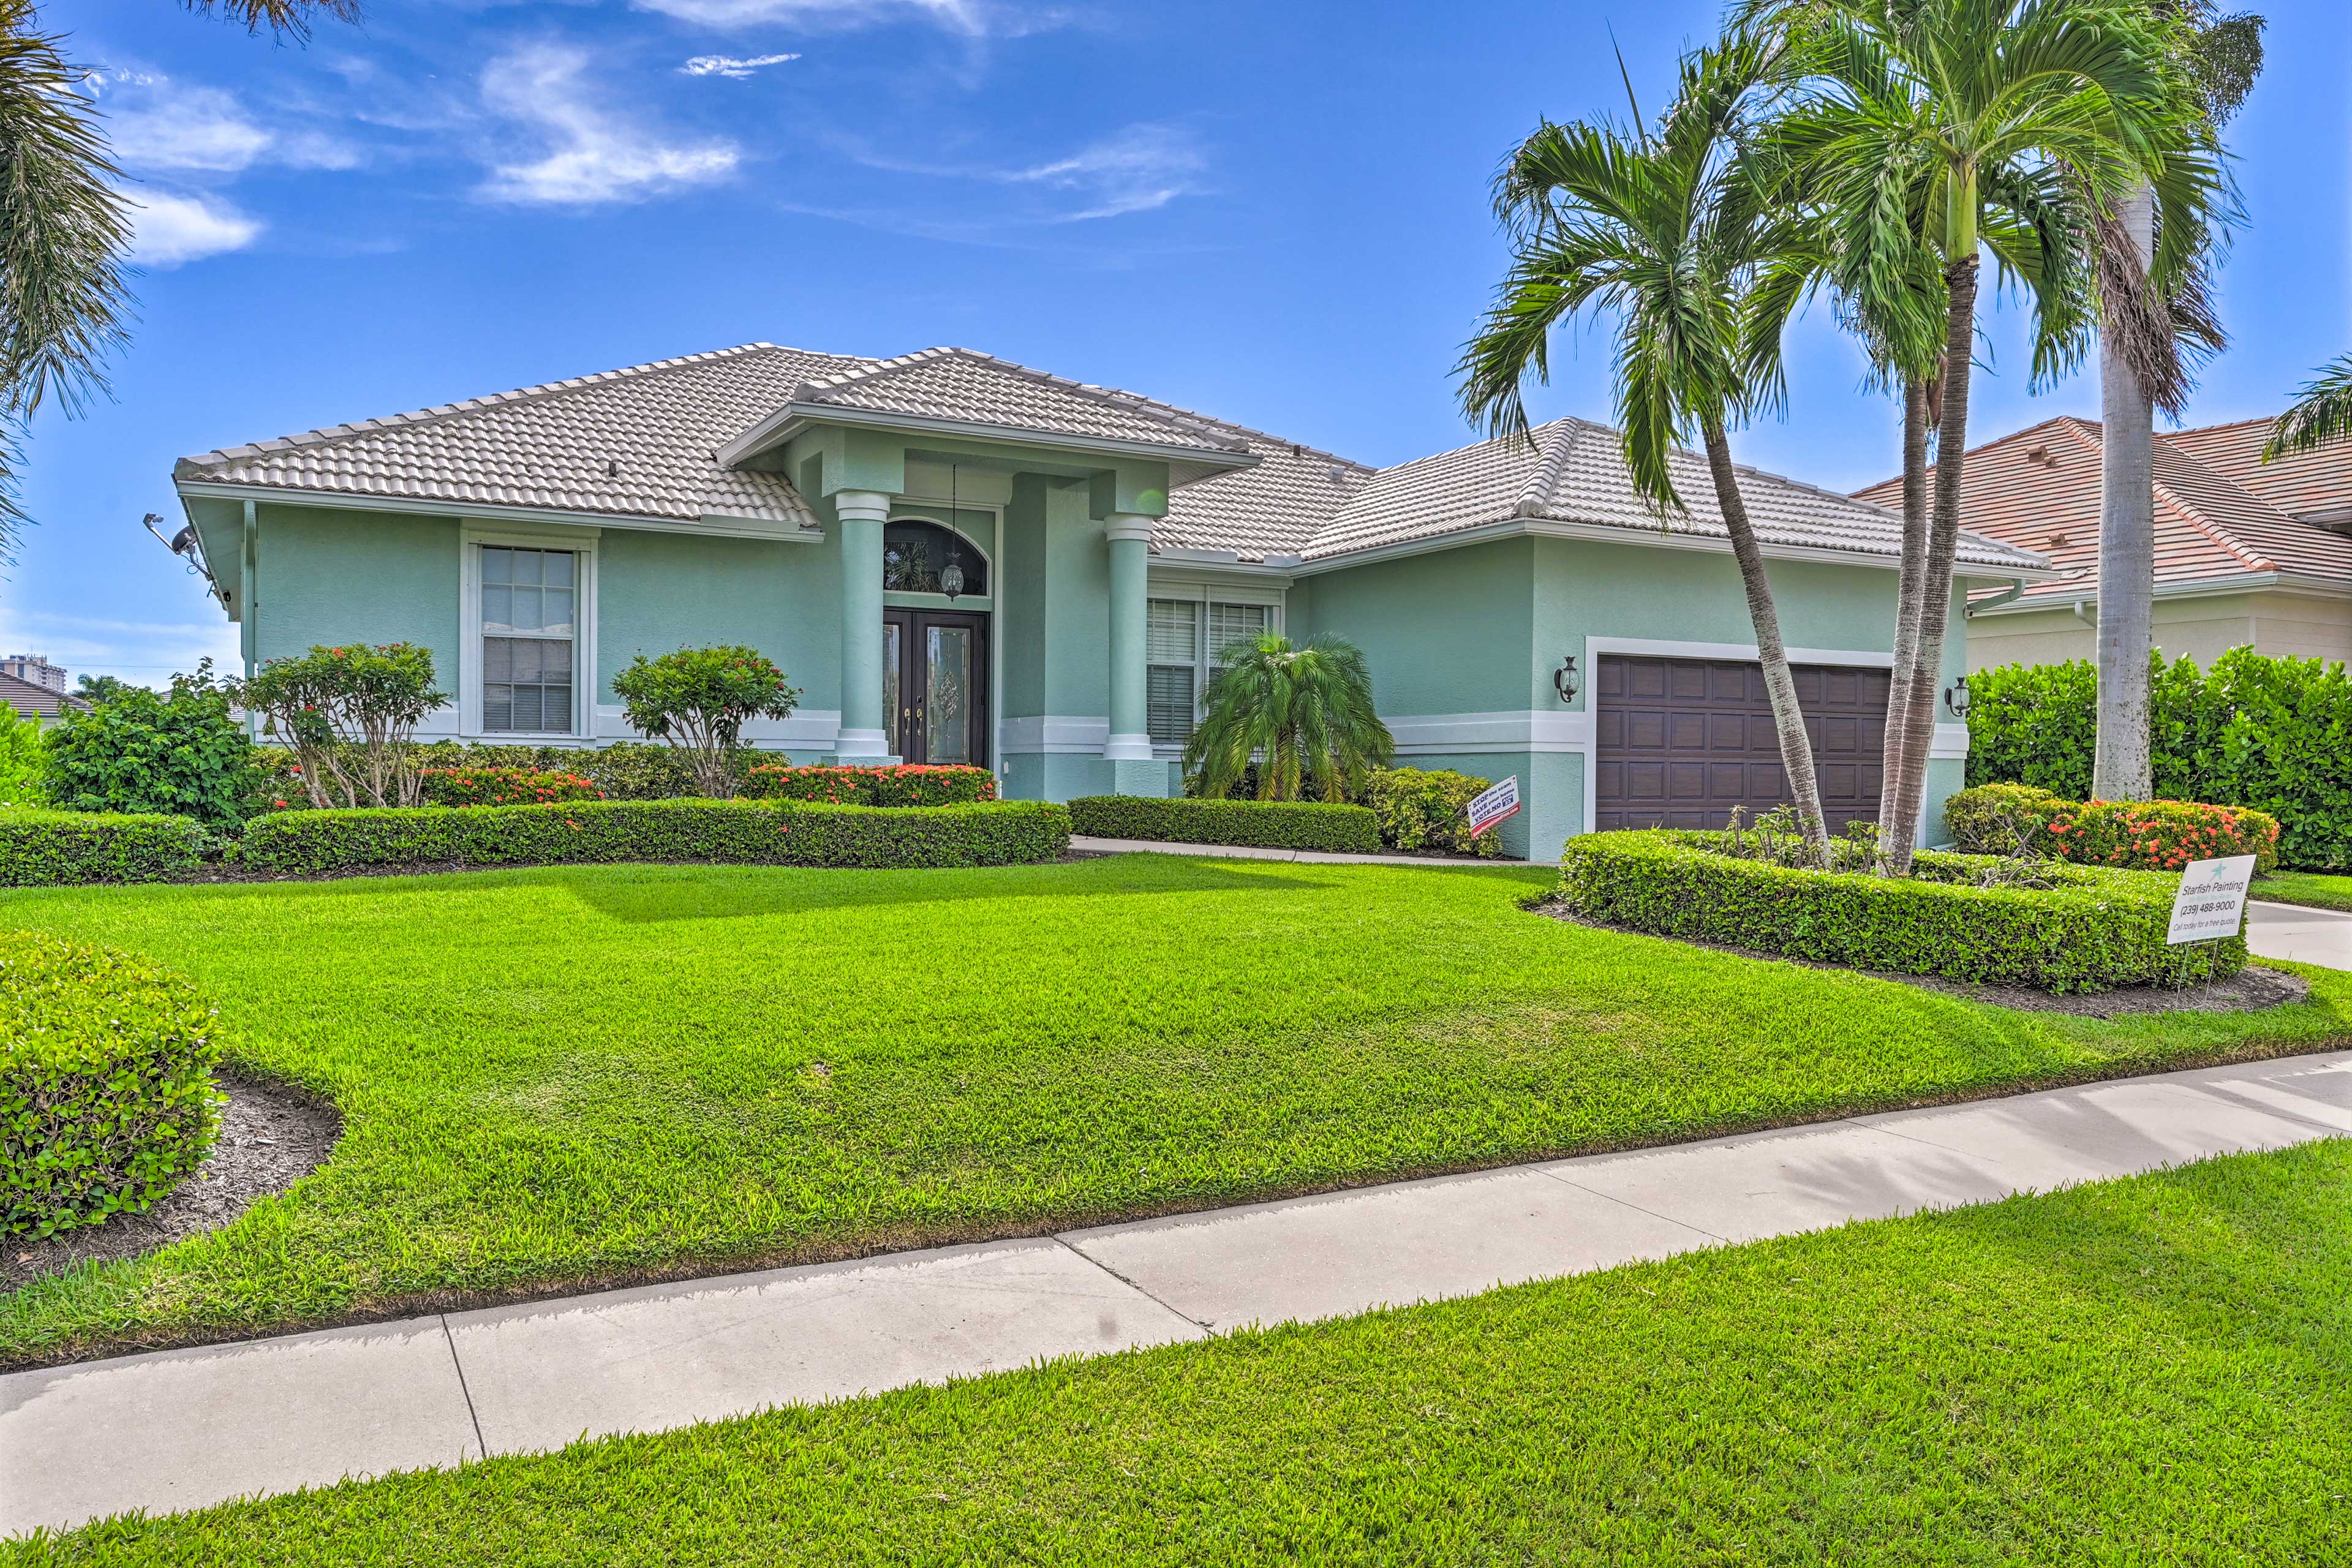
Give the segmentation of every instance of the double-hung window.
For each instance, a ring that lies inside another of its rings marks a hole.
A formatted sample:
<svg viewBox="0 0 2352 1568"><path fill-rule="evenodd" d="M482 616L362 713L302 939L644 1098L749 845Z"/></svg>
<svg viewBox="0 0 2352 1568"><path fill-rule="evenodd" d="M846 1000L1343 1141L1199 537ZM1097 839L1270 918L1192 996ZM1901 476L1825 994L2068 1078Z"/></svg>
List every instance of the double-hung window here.
<svg viewBox="0 0 2352 1568"><path fill-rule="evenodd" d="M580 557L573 552L484 545L480 550L482 729L485 732L572 733L576 731L575 681Z"/></svg>
<svg viewBox="0 0 2352 1568"><path fill-rule="evenodd" d="M1223 666L1219 654L1233 642L1257 637L1274 627L1274 612L1269 605L1152 598L1149 603L1147 627L1148 729L1155 746L1183 746L1198 719L1209 679Z"/></svg>

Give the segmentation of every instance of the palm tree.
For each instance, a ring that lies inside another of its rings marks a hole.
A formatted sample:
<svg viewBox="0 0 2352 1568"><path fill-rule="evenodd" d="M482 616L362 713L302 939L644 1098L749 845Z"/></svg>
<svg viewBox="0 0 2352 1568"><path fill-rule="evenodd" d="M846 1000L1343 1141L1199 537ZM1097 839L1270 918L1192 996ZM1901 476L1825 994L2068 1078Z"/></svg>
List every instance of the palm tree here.
<svg viewBox="0 0 2352 1568"><path fill-rule="evenodd" d="M2189 167L2169 171L2172 180L2189 182L2183 199L2159 204L2153 182L2137 179L2097 227L2103 471L2097 635L2098 713L2092 789L2100 798L2136 800L2153 793L2150 689L2154 581L2153 434L2157 408L2178 419L2193 387L2192 365L2227 342L2209 304L2206 272L2216 214L2197 198L2215 158L2214 136L2246 97L2262 65L2262 17L2250 15L2217 16L2209 0L2144 0L2154 15L2172 23L2176 89L2189 100L2182 117L2202 117L2205 132L2189 145ZM2159 268L2156 215L2162 205L2168 223L2189 222L2187 235L2168 235Z"/></svg>
<svg viewBox="0 0 2352 1568"><path fill-rule="evenodd" d="M47 399L77 412L90 393L104 391L102 362L122 340L129 323L131 304L125 269L131 232L121 181L83 89L86 73L64 58L62 36L42 32L33 0L0 0L0 559L25 517L14 500L12 481L26 422ZM358 0L186 0L188 8L299 40L316 15L356 20Z"/></svg>
<svg viewBox="0 0 2352 1568"><path fill-rule="evenodd" d="M1956 560L1981 250L2005 225L2039 252L2044 317L2037 349L2036 376L2054 374L2082 341L2074 310L2087 308L2088 280L2056 286L2083 273L2088 247L2065 226L2068 185L2078 185L2096 210L2110 212L2137 178L2154 179L2161 201L2195 184L2195 125L2183 123L2163 32L2140 0L1748 0L1741 18L1790 37L1790 87L1802 100L1781 140L1837 239L1836 283L1853 310L1879 331L1906 380L1932 382L1936 395L1934 484L1915 570L1903 574L1900 637L1890 723L1899 710L1901 732L1891 744L1881 839L1885 870L1907 874L1919 826ZM1942 294L1940 344L1927 356L1917 311ZM1919 287L1923 247L1939 264L1940 290ZM1906 196L1924 188L1929 195L1924 229ZM2185 218L2165 226L2176 244L2195 226Z"/></svg>
<svg viewBox="0 0 2352 1568"><path fill-rule="evenodd" d="M1496 182L1496 213L1517 234L1515 259L1482 326L1457 364L1465 412L1497 436L1528 438L1522 388L1528 376L1546 378L1551 330L1589 305L1615 315L1616 413L1627 469L1638 492L1659 515L1688 510L1671 477L1674 451L1696 432L1747 598L1784 769L1804 840L1822 865L1828 864L1828 837L1811 752L1762 552L1745 506L1727 434L1758 402L1743 350L1747 319L1759 279L1796 237L1758 200L1738 156L1738 137L1752 114L1752 96L1775 66L1774 51L1753 37L1738 36L1683 61L1677 100L1654 132L1637 123L1630 135L1606 125L1544 123L1517 150Z"/></svg>
<svg viewBox="0 0 2352 1568"><path fill-rule="evenodd" d="M1270 634L1229 644L1216 655L1222 664L1206 689L1204 715L1186 745L1182 765L1196 795L1223 799L1244 782L1255 754L1257 799L1345 801L1363 792L1370 768L1391 761L1393 740L1375 711L1365 658L1352 644L1336 637L1318 634L1297 647L1285 637Z"/></svg>
<svg viewBox="0 0 2352 1568"><path fill-rule="evenodd" d="M2311 451L2328 442L2352 436L2352 353L2332 362L2301 389L2300 400L2275 422L2261 459L2269 463L2284 456Z"/></svg>

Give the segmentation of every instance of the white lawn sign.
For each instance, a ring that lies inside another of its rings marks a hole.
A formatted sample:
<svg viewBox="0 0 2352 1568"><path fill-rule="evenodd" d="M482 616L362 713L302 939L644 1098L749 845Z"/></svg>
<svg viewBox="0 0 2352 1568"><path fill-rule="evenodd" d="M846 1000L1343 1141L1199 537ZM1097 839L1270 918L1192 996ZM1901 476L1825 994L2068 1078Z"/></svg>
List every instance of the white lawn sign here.
<svg viewBox="0 0 2352 1568"><path fill-rule="evenodd" d="M2258 857L2248 855L2192 862L2183 870L2171 915L2167 943L2174 944L2238 936L2249 888Z"/></svg>
<svg viewBox="0 0 2352 1568"><path fill-rule="evenodd" d="M1467 821L1473 837L1519 812L1520 806L1517 780L1514 774L1475 796L1467 807Z"/></svg>

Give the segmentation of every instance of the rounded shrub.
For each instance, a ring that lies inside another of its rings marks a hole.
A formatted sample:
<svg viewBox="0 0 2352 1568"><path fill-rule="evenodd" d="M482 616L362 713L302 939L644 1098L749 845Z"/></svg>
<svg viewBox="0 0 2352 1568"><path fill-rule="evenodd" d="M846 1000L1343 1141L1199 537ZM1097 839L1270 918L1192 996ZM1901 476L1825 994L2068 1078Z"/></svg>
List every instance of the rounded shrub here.
<svg viewBox="0 0 2352 1568"><path fill-rule="evenodd" d="M1363 802L1375 815L1382 845L1406 851L1429 849L1489 858L1500 853L1499 835L1494 828L1474 837L1467 828L1468 804L1489 786L1491 781L1454 771L1403 767L1371 771Z"/></svg>
<svg viewBox="0 0 2352 1568"><path fill-rule="evenodd" d="M0 932L0 1236L42 1237L150 1207L203 1160L216 1131L218 1100L211 1078L218 1055L216 1019L191 984L160 965L111 948L68 942L39 932Z"/></svg>
<svg viewBox="0 0 2352 1568"><path fill-rule="evenodd" d="M2053 851L2073 863L2134 869L2178 871L2192 861L2252 854L2257 857L2257 871L2268 872L2276 867L2280 825L2263 812L2206 804L2172 801L2122 803L2093 801L2063 811L2047 825Z"/></svg>

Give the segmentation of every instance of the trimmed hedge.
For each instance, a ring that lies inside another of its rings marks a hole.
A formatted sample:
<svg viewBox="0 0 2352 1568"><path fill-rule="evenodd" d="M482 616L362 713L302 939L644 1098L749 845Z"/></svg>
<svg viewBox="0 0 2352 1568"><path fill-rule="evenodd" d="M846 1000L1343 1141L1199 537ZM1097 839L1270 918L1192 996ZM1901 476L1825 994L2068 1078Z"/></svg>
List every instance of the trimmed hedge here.
<svg viewBox="0 0 2352 1568"><path fill-rule="evenodd" d="M1987 784L1957 793L1945 805L1945 821L1961 852L2005 855L2016 852L2020 832L2029 838L2032 853L2079 864L2129 869L2178 871L2190 861L2246 854L2257 855L2260 874L2275 869L2280 826L2269 815L2254 810L2190 802L2079 803L2027 784Z"/></svg>
<svg viewBox="0 0 2352 1568"><path fill-rule="evenodd" d="M765 763L751 766L740 791L745 797L822 802L827 804L875 806L913 806L982 803L997 799L997 780L992 771L978 766L918 764L807 766Z"/></svg>
<svg viewBox="0 0 2352 1568"><path fill-rule="evenodd" d="M2222 654L2202 673L2190 659L2152 660L2153 793L2162 798L2215 803L2262 811L2282 825L2278 858L2286 867L2312 869L2352 868L2352 679L2342 663L2289 657L2267 658L2242 647ZM2097 684L2095 667L2087 660L2058 664L2003 667L1970 676L1969 784L2018 781L2080 800L2091 791Z"/></svg>
<svg viewBox="0 0 2352 1568"><path fill-rule="evenodd" d="M36 932L0 932L0 1236L41 1237L147 1208L203 1160L217 1128L217 1100L210 1079L219 1053L213 1013L187 981L147 961L112 949L71 943Z"/></svg>
<svg viewBox="0 0 2352 1568"><path fill-rule="evenodd" d="M557 803L601 799L604 793L592 781L575 773L527 767L465 766L420 769L420 785L425 805L475 806Z"/></svg>
<svg viewBox="0 0 2352 1568"><path fill-rule="evenodd" d="M1989 858L1922 852L1911 879L1887 879L1867 872L1827 872L1727 856L1712 847L1713 833L1650 830L1582 835L1567 842L1559 895L1579 915L1650 934L1722 943L1860 968L2065 992L2097 991L2129 985L2188 986L2235 973L2248 962L2243 937L2177 946L2166 943L2177 876L2052 864L2042 868L2053 888L1967 886L1963 879L1999 863Z"/></svg>
<svg viewBox="0 0 2352 1568"><path fill-rule="evenodd" d="M156 881L196 867L210 840L205 829L190 818L161 815L88 814L25 807L0 807L0 887L97 882Z"/></svg>
<svg viewBox="0 0 2352 1568"><path fill-rule="evenodd" d="M1067 848L1071 816L1060 806L1024 802L918 808L877 809L798 803L682 799L478 807L367 808L281 813L252 823L236 850L241 865L261 871L310 873L403 866L651 862L691 862L869 868L961 867L1036 862L1056 858Z"/></svg>
<svg viewBox="0 0 2352 1568"><path fill-rule="evenodd" d="M1372 770L1362 802L1374 813L1382 845L1405 851L1433 849L1489 858L1501 853L1498 830L1492 828L1474 837L1467 830L1468 804L1489 786L1491 781L1449 770L1425 770L1405 767Z"/></svg>
<svg viewBox="0 0 2352 1568"><path fill-rule="evenodd" d="M1274 802L1115 795L1075 798L1068 803L1074 831L1090 837L1350 853L1377 853L1381 847L1378 821L1371 810L1360 805L1307 802Z"/></svg>

